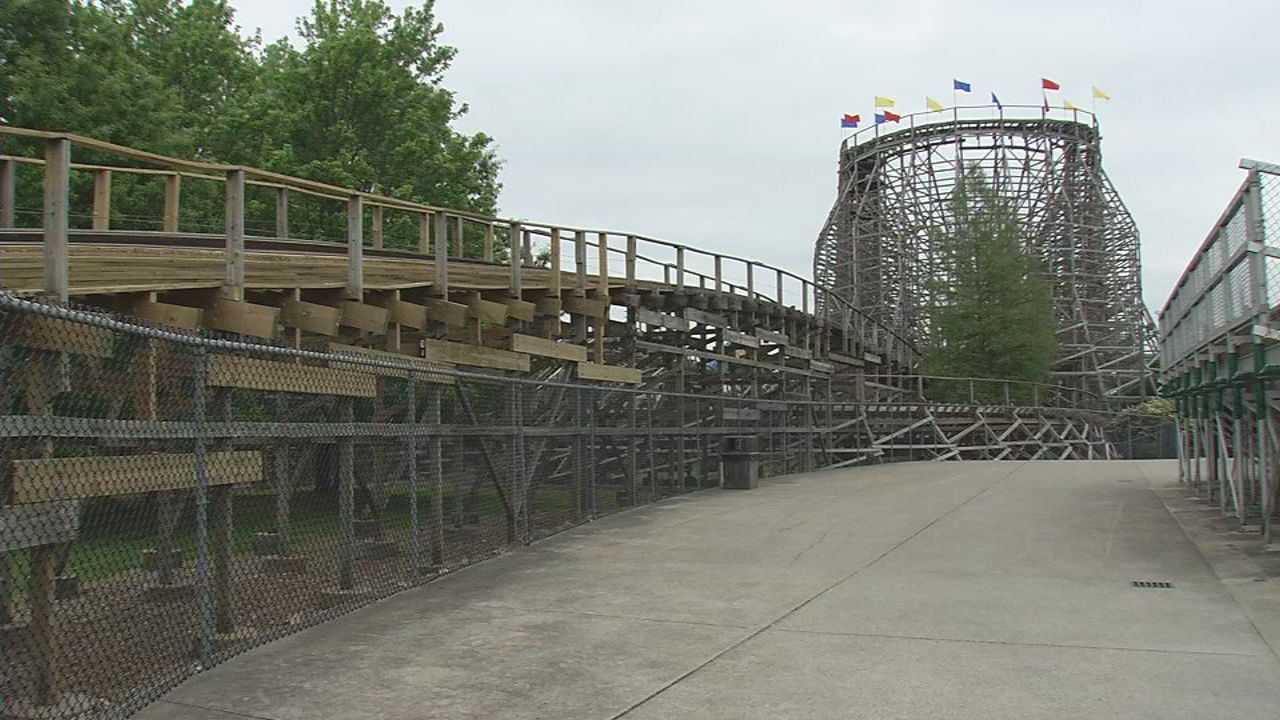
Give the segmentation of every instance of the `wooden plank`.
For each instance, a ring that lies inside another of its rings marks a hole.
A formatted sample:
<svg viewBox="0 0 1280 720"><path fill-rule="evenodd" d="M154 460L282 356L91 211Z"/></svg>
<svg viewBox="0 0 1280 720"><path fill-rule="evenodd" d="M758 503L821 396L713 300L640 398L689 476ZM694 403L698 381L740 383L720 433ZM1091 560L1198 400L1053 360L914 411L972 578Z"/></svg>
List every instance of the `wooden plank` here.
<svg viewBox="0 0 1280 720"><path fill-rule="evenodd" d="M295 363L224 355L212 355L207 369L208 385L215 387L228 387L268 391L353 397L376 397L376 380L372 375L345 370L294 364Z"/></svg>
<svg viewBox="0 0 1280 720"><path fill-rule="evenodd" d="M40 503L66 499L112 496L195 487L196 454L170 454L157 453L119 456L88 456L14 461L12 504ZM246 484L260 482L263 478L262 454L257 451L225 451L207 453L206 477L210 485Z"/></svg>
<svg viewBox="0 0 1280 720"><path fill-rule="evenodd" d="M567 312L580 314L590 317L603 318L607 316L608 308L608 302L603 300L591 299L574 295L562 296L562 309Z"/></svg>
<svg viewBox="0 0 1280 720"><path fill-rule="evenodd" d="M760 328L754 328L754 334L761 340L766 341L771 343L784 345L789 344L789 340L788 336L782 333Z"/></svg>
<svg viewBox="0 0 1280 720"><path fill-rule="evenodd" d="M11 228L15 227L16 173L17 161L7 158L0 158L0 228ZM4 578L0 578L1 583Z"/></svg>
<svg viewBox="0 0 1280 720"><path fill-rule="evenodd" d="M526 354L468 344L428 339L423 341L427 360L476 367L481 367L528 372L530 368L530 357Z"/></svg>
<svg viewBox="0 0 1280 720"><path fill-rule="evenodd" d="M835 371L835 366L831 363L818 360L811 360L810 367L814 371L825 374L833 374Z"/></svg>
<svg viewBox="0 0 1280 720"><path fill-rule="evenodd" d="M341 312L341 325L376 334L386 333L388 320L388 310L385 308L367 304L353 300L345 300L340 304Z"/></svg>
<svg viewBox="0 0 1280 720"><path fill-rule="evenodd" d="M438 212L434 214L433 227L433 253L435 264L435 282L432 291L440 297L447 298L449 289L448 265L447 230L447 218L444 212Z"/></svg>
<svg viewBox="0 0 1280 720"><path fill-rule="evenodd" d="M205 311L205 323L207 327L243 335L272 338L276 336L279 308L252 304L227 298L217 298Z"/></svg>
<svg viewBox="0 0 1280 720"><path fill-rule="evenodd" d="M427 327L429 316L428 309L425 305L421 305L401 300L390 300L387 305L390 322L421 330Z"/></svg>
<svg viewBox="0 0 1280 720"><path fill-rule="evenodd" d="M592 380L631 384L639 384L643 381L640 369L606 365L590 362L579 362L577 366L577 377L581 380Z"/></svg>
<svg viewBox="0 0 1280 720"><path fill-rule="evenodd" d="M114 334L108 330L57 318L29 314L21 318L18 330L13 339L14 344L33 349L74 353L88 356L107 358L113 356Z"/></svg>
<svg viewBox="0 0 1280 720"><path fill-rule="evenodd" d="M418 252L423 255L429 254L431 217L430 213L419 213L419 225Z"/></svg>
<svg viewBox="0 0 1280 720"><path fill-rule="evenodd" d="M424 301L431 317L442 321L451 326L458 327L465 327L469 310L467 305L436 298L428 298Z"/></svg>
<svg viewBox="0 0 1280 720"><path fill-rule="evenodd" d="M489 324L500 325L505 324L508 314L508 306L504 304L485 300L478 292L473 292L469 297L467 305L468 309L468 316Z"/></svg>
<svg viewBox="0 0 1280 720"><path fill-rule="evenodd" d="M812 352L797 346L788 345L784 349L784 351L787 356L803 359L812 359Z"/></svg>
<svg viewBox="0 0 1280 720"><path fill-rule="evenodd" d="M198 330L202 324L204 311L199 308L142 300L138 300L133 303L130 309L131 313L140 319L153 323L166 326L191 330Z"/></svg>
<svg viewBox="0 0 1280 720"><path fill-rule="evenodd" d="M537 310L537 306L535 303L512 298L501 301L507 306L509 316L518 320L527 321L534 321Z"/></svg>
<svg viewBox="0 0 1280 720"><path fill-rule="evenodd" d="M550 266L550 295L558 299L562 289L561 256L561 232L559 228L551 228L550 233L549 244Z"/></svg>
<svg viewBox="0 0 1280 720"><path fill-rule="evenodd" d="M844 354L833 352L828 352L828 359L836 363L857 367L861 367L866 364L863 360Z"/></svg>
<svg viewBox="0 0 1280 720"><path fill-rule="evenodd" d="M375 249L384 247L384 208L380 205L373 205L371 208L371 227L372 245Z"/></svg>
<svg viewBox="0 0 1280 720"><path fill-rule="evenodd" d="M637 319L645 324L658 326L673 330L682 331L688 331L692 325L690 321L680 317L665 314L655 311L643 308L637 309Z"/></svg>
<svg viewBox="0 0 1280 720"><path fill-rule="evenodd" d="M276 237L282 239L287 239L289 236L289 220L288 216L289 198L289 193L288 188L282 187L276 189L276 211L275 215Z"/></svg>
<svg viewBox="0 0 1280 720"><path fill-rule="evenodd" d="M522 269L523 261L521 250L521 228L519 224L513 222L509 228L509 251L510 279L509 292L512 298L520 298L523 290Z"/></svg>
<svg viewBox="0 0 1280 720"><path fill-rule="evenodd" d="M760 344L759 340L756 336L728 329L722 329L722 336L726 342L753 348L759 348Z"/></svg>
<svg viewBox="0 0 1280 720"><path fill-rule="evenodd" d="M684 317L688 320L697 323L724 329L728 329L728 321L724 317L696 309L691 307L684 308Z"/></svg>
<svg viewBox="0 0 1280 720"><path fill-rule="evenodd" d="M493 223L487 223L485 227L485 232L483 240L483 259L487 262L494 262L494 227Z"/></svg>
<svg viewBox="0 0 1280 720"><path fill-rule="evenodd" d="M587 348L569 343L564 343L549 339L520 334L512 334L508 346L511 351L570 361L587 361Z"/></svg>
<svg viewBox="0 0 1280 720"><path fill-rule="evenodd" d="M280 320L285 327L294 328L318 334L332 336L338 334L342 313L340 309L325 305L292 299L287 299L281 307Z"/></svg>
<svg viewBox="0 0 1280 720"><path fill-rule="evenodd" d="M561 297L549 295L537 300L536 304L536 309L537 313L558 318L561 314L563 310L563 305Z"/></svg>
<svg viewBox="0 0 1280 720"><path fill-rule="evenodd" d="M442 370L452 370L453 366L447 363L431 362L403 353L395 353L357 346L330 342L316 348L320 352L341 353L376 358L398 363L411 365L415 371L415 379L419 382L427 382L441 384L456 384L456 376L438 374ZM372 366L337 360L333 360L328 364L333 368L343 369L380 376L406 377L406 371L396 368Z"/></svg>

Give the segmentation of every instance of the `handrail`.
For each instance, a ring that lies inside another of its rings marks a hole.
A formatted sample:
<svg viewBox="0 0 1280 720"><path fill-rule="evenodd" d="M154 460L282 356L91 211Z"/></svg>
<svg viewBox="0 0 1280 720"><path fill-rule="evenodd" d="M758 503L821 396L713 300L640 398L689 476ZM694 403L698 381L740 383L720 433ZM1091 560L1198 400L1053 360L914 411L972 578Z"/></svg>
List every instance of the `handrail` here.
<svg viewBox="0 0 1280 720"><path fill-rule="evenodd" d="M601 257L624 251L607 243L609 235L628 239L629 272L633 272L635 259L676 270L678 288L686 275L714 288L795 307L784 298L784 278L797 284L801 309L818 318L819 297L838 298L839 312L877 329L884 342L897 343L913 356L919 353L912 340L866 314L843 297L794 272L740 256L710 251L640 234L556 224L526 219L504 218L426 204L280 174L249 166L180 159L73 134L0 125L0 137L7 136L48 141L65 140L72 146L115 155L159 168L67 163L70 169L92 171L106 176L104 208L100 212L98 194L95 190L94 229L105 230L109 221L110 172L173 176L225 182L238 172L244 184L273 188L281 193L277 212L287 212L287 190L338 201L364 203L375 209L374 248L382 247L382 209L415 212L423 225L417 252L426 254L429 235L450 235L450 220L457 223L452 252L437 250L436 258L465 256L461 240L463 222L477 223L486 228L484 261L492 261L494 232L500 229L521 234L526 245L531 235L550 236L557 231L562 239L599 248L599 243L586 240L592 233L606 242ZM674 265L630 249L641 243L675 251L677 259ZM746 285L723 278L721 268L725 262L740 263L746 274ZM165 224L168 232L177 231L177 193L175 188L172 208L166 192ZM715 277L687 266L684 258L710 258L716 265ZM0 166L10 161L44 166L45 159L0 154ZM514 288L523 262L517 254L512 262ZM12 227L12 200L10 188L8 223L0 216L0 227ZM771 275L775 282L772 294L767 287ZM287 215L284 232L276 237L287 237ZM434 224L435 233L428 233L428 225ZM565 238L564 233L573 233L575 237ZM349 249L350 254L358 255L357 249ZM0 196L0 207L7 199ZM585 265L576 270L584 274Z"/></svg>
<svg viewBox="0 0 1280 720"><path fill-rule="evenodd" d="M1003 104L999 106L994 104L958 105L939 110L929 110L899 115L901 120L895 123L893 128L889 128L887 123L874 123L866 128L860 129L843 138L841 146L842 151L866 141L917 127L917 118L922 120L921 126L960 121L962 112L970 116L962 119L975 121L1031 120L1037 119L1033 113L1030 118L1010 115L1008 111L1033 110L1037 112L1040 120L1060 122L1079 122L1083 115L1093 126L1097 124L1096 116L1093 112L1079 108L1069 109L1063 106L1050 106L1047 112L1044 105ZM1071 118L1052 118L1049 114L1056 110L1072 114ZM995 110L998 117L976 117L976 111L989 112Z"/></svg>

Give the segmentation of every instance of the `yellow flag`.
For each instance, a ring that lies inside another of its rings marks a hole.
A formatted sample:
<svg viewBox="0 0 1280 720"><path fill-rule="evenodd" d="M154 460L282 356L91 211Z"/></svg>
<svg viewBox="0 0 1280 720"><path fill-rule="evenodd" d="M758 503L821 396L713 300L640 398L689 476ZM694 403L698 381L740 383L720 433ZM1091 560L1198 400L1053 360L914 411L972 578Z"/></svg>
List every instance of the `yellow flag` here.
<svg viewBox="0 0 1280 720"><path fill-rule="evenodd" d="M1064 101L1064 109L1069 110L1078 110L1079 108L1069 101Z"/></svg>
<svg viewBox="0 0 1280 720"><path fill-rule="evenodd" d="M1110 100L1110 96L1098 87L1095 86L1092 88L1093 92L1093 96L1096 98L1106 100Z"/></svg>
<svg viewBox="0 0 1280 720"><path fill-rule="evenodd" d="M931 110L940 111L944 109L943 105L938 101L931 97L926 97L926 101L927 107Z"/></svg>
<svg viewBox="0 0 1280 720"><path fill-rule="evenodd" d="M893 98L882 96L875 96L875 107L895 107L895 102Z"/></svg>

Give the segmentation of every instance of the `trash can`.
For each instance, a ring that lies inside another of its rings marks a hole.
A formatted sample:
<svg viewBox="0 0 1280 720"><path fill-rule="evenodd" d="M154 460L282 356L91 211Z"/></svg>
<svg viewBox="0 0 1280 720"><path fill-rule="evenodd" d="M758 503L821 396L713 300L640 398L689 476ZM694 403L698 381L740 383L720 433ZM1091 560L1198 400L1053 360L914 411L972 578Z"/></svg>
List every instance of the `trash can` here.
<svg viewBox="0 0 1280 720"><path fill-rule="evenodd" d="M723 439L721 458L721 486L725 489L754 489L758 487L759 473L759 438L754 436L728 436Z"/></svg>

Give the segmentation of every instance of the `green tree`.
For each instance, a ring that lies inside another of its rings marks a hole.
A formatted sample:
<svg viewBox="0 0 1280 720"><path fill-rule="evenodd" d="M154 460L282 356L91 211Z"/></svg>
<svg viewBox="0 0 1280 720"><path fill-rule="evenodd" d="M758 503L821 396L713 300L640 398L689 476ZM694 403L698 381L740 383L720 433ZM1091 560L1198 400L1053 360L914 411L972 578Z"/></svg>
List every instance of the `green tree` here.
<svg viewBox="0 0 1280 720"><path fill-rule="evenodd" d="M1025 248L1022 229L1014 209L993 190L976 167L962 175L952 197L952 224L949 231L933 237L938 266L931 289L933 298L929 313L930 339L923 364L926 374L1039 382L1046 381L1057 354L1055 311L1050 286L1037 271L1037 263ZM968 399L968 383L939 386L931 396L945 400ZM994 383L975 384L975 394L980 401L1003 401L1004 388ZM1024 402L1030 400L1031 388L1012 386L1009 399Z"/></svg>

